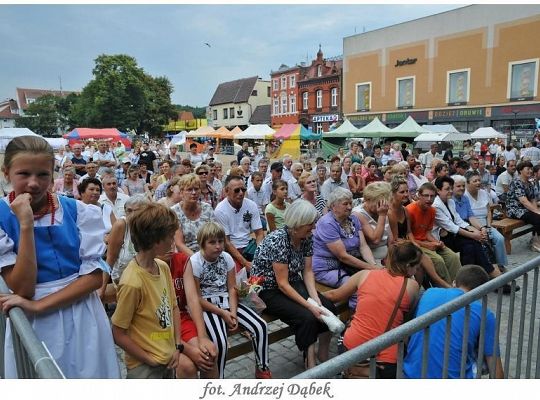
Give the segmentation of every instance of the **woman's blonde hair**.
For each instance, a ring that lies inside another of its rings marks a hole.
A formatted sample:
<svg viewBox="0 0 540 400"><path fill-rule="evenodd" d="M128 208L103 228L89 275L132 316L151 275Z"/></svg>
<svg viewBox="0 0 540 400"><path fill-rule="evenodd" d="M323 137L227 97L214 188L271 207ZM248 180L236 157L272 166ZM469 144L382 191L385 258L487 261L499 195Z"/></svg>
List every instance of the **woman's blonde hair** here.
<svg viewBox="0 0 540 400"><path fill-rule="evenodd" d="M304 190L304 186L306 181L309 177L313 176L310 172L304 171L300 176L298 179L298 184L301 190Z"/></svg>
<svg viewBox="0 0 540 400"><path fill-rule="evenodd" d="M179 178L177 181L177 185L178 185L181 191L182 191L189 187L200 187L201 182L197 175L193 173L189 173L180 177L176 177L172 179Z"/></svg>
<svg viewBox="0 0 540 400"><path fill-rule="evenodd" d="M376 202L380 200L385 200L389 201L391 196L391 187L389 183L382 181L378 181L371 183L365 187L363 193L364 201L369 201Z"/></svg>

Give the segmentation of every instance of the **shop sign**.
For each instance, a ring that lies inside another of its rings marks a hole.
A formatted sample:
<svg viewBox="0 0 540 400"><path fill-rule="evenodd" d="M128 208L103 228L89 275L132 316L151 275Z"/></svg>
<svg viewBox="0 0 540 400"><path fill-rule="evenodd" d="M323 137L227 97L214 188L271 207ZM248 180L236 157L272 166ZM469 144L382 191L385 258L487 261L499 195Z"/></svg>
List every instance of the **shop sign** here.
<svg viewBox="0 0 540 400"><path fill-rule="evenodd" d="M408 58L404 60L396 60L395 68L396 67L398 67L406 65L412 65L416 63L417 59L418 58L414 58L412 59Z"/></svg>
<svg viewBox="0 0 540 400"><path fill-rule="evenodd" d="M394 122L402 122L408 118L410 116L411 116L416 120L427 120L428 115L428 111L421 111L419 112L405 112L387 113L385 118L385 122L389 123Z"/></svg>
<svg viewBox="0 0 540 400"><path fill-rule="evenodd" d="M466 109L457 109L441 110L437 110L433 111L433 120L464 120L484 118L485 114L485 108L468 108Z"/></svg>
<svg viewBox="0 0 540 400"><path fill-rule="evenodd" d="M313 116L312 118L312 122L316 123L327 122L333 122L338 121L339 117L338 114L332 114L330 115L321 115Z"/></svg>
<svg viewBox="0 0 540 400"><path fill-rule="evenodd" d="M498 117L503 116L510 117L514 118L514 112L518 112L517 117L524 115L535 114L537 115L540 114L540 104L534 104L530 105L516 106L512 106L492 107L492 115Z"/></svg>
<svg viewBox="0 0 540 400"><path fill-rule="evenodd" d="M376 118L377 116L380 120L382 117L382 115L380 114L369 114L367 115L355 115L347 116L347 120L348 119L351 121L370 121Z"/></svg>

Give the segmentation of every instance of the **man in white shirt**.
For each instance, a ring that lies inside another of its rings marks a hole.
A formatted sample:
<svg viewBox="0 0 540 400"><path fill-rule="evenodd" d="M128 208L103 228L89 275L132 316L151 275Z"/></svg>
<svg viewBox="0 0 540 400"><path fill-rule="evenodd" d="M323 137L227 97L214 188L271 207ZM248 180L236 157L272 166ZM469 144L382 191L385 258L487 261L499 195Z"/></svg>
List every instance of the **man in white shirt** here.
<svg viewBox="0 0 540 400"><path fill-rule="evenodd" d="M501 195L508 193L509 186L511 182L516 176L515 171L516 173L516 160L511 160L507 162L507 170L500 174L496 182L495 190L500 199L502 200Z"/></svg>
<svg viewBox="0 0 540 400"><path fill-rule="evenodd" d="M85 169L86 173L78 180L81 182L86 179L89 178L96 178L100 180L101 180L101 175L97 173L98 169L97 164L91 161L85 165Z"/></svg>
<svg viewBox="0 0 540 400"><path fill-rule="evenodd" d="M342 171L342 167L337 163L331 165L330 172L330 177L323 184L321 188L321 195L325 201L328 199L329 194L333 192L337 187L341 187L347 189L349 189L348 183L341 180Z"/></svg>
<svg viewBox="0 0 540 400"><path fill-rule="evenodd" d="M292 202L299 198L302 194L302 191L298 184L298 180L301 175L303 171L303 166L299 163L293 163L291 167L291 171L292 175L291 179L289 179L288 184L288 199Z"/></svg>
<svg viewBox="0 0 540 400"><path fill-rule="evenodd" d="M264 211L266 207L270 202L270 196L262 190L263 176L260 171L255 171L251 176L250 182L252 183L251 187L247 190L247 197L255 203L259 209L262 227L263 231L266 231L267 226Z"/></svg>
<svg viewBox="0 0 540 400"><path fill-rule="evenodd" d="M438 152L438 145L434 143L430 146L430 151L426 153L425 154L423 158L423 162L425 166L424 175L427 175L431 168L431 164L433 160L433 159L437 158L442 159L442 155Z"/></svg>
<svg viewBox="0 0 540 400"><path fill-rule="evenodd" d="M262 190L268 198L271 198L272 192L272 188L273 182L277 181L278 179L282 179L283 168L283 164L280 162L273 162L270 168L270 177L265 178L262 185Z"/></svg>
<svg viewBox="0 0 540 400"><path fill-rule="evenodd" d="M259 153L259 149L258 146L253 146L252 163L252 169L256 171L260 161L261 160L264 158L263 154Z"/></svg>
<svg viewBox="0 0 540 400"><path fill-rule="evenodd" d="M291 169L293 162L292 158L290 155L286 154L283 158L283 164L282 179L287 182L292 178L292 174Z"/></svg>
<svg viewBox="0 0 540 400"><path fill-rule="evenodd" d="M125 216L125 208L124 210L125 203L129 198L129 196L125 194L118 191L118 187L117 180L114 170L110 169L106 169L103 174L101 179L103 187L103 192L100 197L98 201L101 204L108 204L113 210L114 216L118 219Z"/></svg>
<svg viewBox="0 0 540 400"><path fill-rule="evenodd" d="M114 167L116 166L116 161L112 152L108 151L108 146L106 142L100 142L98 145L98 152L95 152L92 159L97 164L99 169Z"/></svg>
<svg viewBox="0 0 540 400"><path fill-rule="evenodd" d="M536 147L534 142L529 142L531 143L527 143L527 147L521 150L521 159L528 158L534 166L538 164L540 161L540 148Z"/></svg>
<svg viewBox="0 0 540 400"><path fill-rule="evenodd" d="M228 176L225 182L225 190L226 198L217 205L215 211L215 215L216 219L224 228L226 236L225 250L233 257L238 265L244 267L249 272L253 258L254 252L249 254L246 250L250 250L249 246L251 239L251 234L254 233L257 246L263 240L264 236L258 207L252 200L245 198L246 188L242 177L236 176Z"/></svg>

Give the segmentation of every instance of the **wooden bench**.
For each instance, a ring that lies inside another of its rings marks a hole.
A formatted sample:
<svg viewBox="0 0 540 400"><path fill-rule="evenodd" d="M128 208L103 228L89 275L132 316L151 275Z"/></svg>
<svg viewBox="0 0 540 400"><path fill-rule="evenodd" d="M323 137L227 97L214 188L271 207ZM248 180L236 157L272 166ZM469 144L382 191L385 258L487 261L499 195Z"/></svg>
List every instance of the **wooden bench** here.
<svg viewBox="0 0 540 400"><path fill-rule="evenodd" d="M507 218L507 217L500 220L493 220L491 226L496 229L502 234L504 238L506 251L509 256L511 253L511 240L518 237L522 236L533 231L533 226L524 222L524 221L517 219Z"/></svg>
<svg viewBox="0 0 540 400"><path fill-rule="evenodd" d="M292 335L293 333L291 329L288 325L279 322L279 318L263 312L261 316L268 324L269 332L268 336L269 344L275 343ZM227 355L227 360L233 359L237 357L248 353L252 351L252 346L251 341L247 338L239 338L241 331L237 331L228 338L236 343L229 347ZM344 323L350 318L350 312L347 301L336 304L337 311L340 318ZM317 283L316 284L316 288L319 293L322 293L333 288Z"/></svg>

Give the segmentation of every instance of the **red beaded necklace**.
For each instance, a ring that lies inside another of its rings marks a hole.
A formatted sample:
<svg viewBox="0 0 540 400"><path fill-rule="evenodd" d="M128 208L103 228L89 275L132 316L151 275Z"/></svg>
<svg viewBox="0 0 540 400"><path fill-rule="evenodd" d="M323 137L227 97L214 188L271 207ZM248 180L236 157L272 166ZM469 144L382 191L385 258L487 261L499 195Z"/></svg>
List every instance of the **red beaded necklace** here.
<svg viewBox="0 0 540 400"><path fill-rule="evenodd" d="M35 213L34 214L34 220L36 220L40 219L44 216L50 211L51 215L51 225L54 225L54 221L55 213L56 209L54 203L53 196L51 192L47 192L47 203L46 207L42 208L42 211ZM9 193L9 200L10 204L14 201L16 196L14 191L13 191Z"/></svg>

